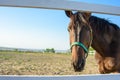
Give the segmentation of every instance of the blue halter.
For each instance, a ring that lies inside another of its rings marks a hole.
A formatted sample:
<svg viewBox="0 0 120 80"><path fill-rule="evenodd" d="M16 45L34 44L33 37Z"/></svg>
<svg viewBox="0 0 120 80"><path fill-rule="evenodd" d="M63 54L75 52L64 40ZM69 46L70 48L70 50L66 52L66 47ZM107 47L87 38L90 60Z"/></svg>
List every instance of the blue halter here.
<svg viewBox="0 0 120 80"><path fill-rule="evenodd" d="M85 46L85 45L80 42L73 42L71 45L71 50L72 48L72 47L76 45L82 47L84 49L85 53L88 53L88 50Z"/></svg>

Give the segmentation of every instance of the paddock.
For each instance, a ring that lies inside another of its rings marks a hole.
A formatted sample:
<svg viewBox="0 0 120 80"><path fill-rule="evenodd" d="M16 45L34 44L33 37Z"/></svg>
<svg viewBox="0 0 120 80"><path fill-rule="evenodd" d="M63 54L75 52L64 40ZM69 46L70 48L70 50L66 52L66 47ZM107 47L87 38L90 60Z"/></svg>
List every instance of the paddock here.
<svg viewBox="0 0 120 80"><path fill-rule="evenodd" d="M107 14L120 16L120 7L116 6L102 5L98 4L94 4L79 2L64 0L59 1L57 0L0 0L0 6L5 7L14 7L31 8L39 8L48 9L65 10L69 10L80 11L84 11L96 13ZM77 80L81 80L79 79L84 80L116 80L120 78L120 74L100 74L96 75L79 75L75 76L77 75L68 76L70 75L60 76L46 76L38 75L34 76L30 75L31 76L23 75L1 75L0 78L2 80L49 80L47 79L52 80L75 80L73 79ZM75 6L72 6L73 5Z"/></svg>

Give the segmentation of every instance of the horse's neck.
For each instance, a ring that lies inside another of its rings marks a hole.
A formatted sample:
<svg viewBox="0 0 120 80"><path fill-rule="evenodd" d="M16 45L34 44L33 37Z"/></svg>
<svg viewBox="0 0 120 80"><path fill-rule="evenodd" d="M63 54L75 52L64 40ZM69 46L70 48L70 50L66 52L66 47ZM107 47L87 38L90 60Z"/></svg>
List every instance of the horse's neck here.
<svg viewBox="0 0 120 80"><path fill-rule="evenodd" d="M94 33L93 31L93 38L92 45L91 45L96 51L102 55L107 52L109 48L109 44L108 43L104 38L103 36L98 33Z"/></svg>
<svg viewBox="0 0 120 80"><path fill-rule="evenodd" d="M110 48L109 44L110 44L113 37L113 34L110 33L113 31L111 31L108 33L102 33L102 31L100 30L96 30L95 26L93 26L94 25L96 24L94 22L93 25L91 26L93 31L93 37L92 46L96 51L102 55L104 55L104 56L109 54L110 52Z"/></svg>
<svg viewBox="0 0 120 80"><path fill-rule="evenodd" d="M113 29L111 28L113 27L111 27L109 32L107 33L101 33L102 31L101 32L97 32L97 30L95 30L94 26L91 26L93 31L93 38L92 45L91 46L99 53L104 56L114 56L119 52L120 52L119 48L120 50L120 31L116 31Z"/></svg>

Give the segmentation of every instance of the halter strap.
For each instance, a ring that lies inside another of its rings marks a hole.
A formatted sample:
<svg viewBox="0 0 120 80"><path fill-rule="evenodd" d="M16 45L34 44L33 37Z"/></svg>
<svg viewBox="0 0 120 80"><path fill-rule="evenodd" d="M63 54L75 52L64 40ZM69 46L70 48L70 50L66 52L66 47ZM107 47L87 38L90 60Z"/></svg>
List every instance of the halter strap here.
<svg viewBox="0 0 120 80"><path fill-rule="evenodd" d="M80 42L73 42L71 45L71 50L72 48L72 47L76 45L82 47L84 49L85 53L88 53L88 50L85 46L85 45Z"/></svg>

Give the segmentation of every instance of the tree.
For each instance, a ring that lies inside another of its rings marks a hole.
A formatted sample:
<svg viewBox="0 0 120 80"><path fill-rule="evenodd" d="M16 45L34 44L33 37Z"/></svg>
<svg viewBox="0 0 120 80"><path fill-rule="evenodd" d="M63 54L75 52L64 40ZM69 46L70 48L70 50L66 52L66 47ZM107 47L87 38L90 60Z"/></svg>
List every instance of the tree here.
<svg viewBox="0 0 120 80"><path fill-rule="evenodd" d="M55 52L54 48L51 48L50 52L55 53Z"/></svg>
<svg viewBox="0 0 120 80"><path fill-rule="evenodd" d="M15 52L18 52L18 49L14 49Z"/></svg>
<svg viewBox="0 0 120 80"><path fill-rule="evenodd" d="M46 48L44 52L49 53L55 53L55 52L54 48Z"/></svg>

